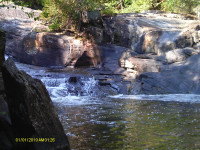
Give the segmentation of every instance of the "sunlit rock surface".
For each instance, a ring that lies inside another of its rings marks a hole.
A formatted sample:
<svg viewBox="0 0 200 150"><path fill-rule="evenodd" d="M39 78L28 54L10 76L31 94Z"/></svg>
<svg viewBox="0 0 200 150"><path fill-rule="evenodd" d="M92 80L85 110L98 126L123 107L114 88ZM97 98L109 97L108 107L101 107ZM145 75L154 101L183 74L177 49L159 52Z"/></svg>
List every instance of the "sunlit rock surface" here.
<svg viewBox="0 0 200 150"><path fill-rule="evenodd" d="M112 17L104 17L105 34L108 42L109 41L116 44L134 49L137 53L146 53L153 52L159 55L164 53L166 51L171 50L177 48L191 47L194 43L199 41L198 32L193 32L199 28L199 21L195 20L188 20L190 19L183 16L175 14L155 13L145 13L137 14L131 13L129 14L118 14ZM192 39L195 37L195 40Z"/></svg>
<svg viewBox="0 0 200 150"><path fill-rule="evenodd" d="M94 66L100 63L101 61L101 57L99 49L93 44L91 43L92 42L79 40L69 36L63 34L53 33L48 33L42 32L38 33L36 32L32 32L26 36L25 37L22 41L18 48L15 51L15 56L20 62L41 66L77 66L75 67L84 66L88 66L86 67Z"/></svg>
<svg viewBox="0 0 200 150"><path fill-rule="evenodd" d="M34 10L29 8L17 6L12 3L13 2L9 2L5 4L7 6L0 9L0 26L5 32L6 30L6 53L14 56L16 50L19 44L26 35L32 31L36 30L39 31L47 31L49 30L48 27L42 24L42 21L36 20L33 19L36 18L40 15L41 11L37 10ZM31 14L32 16L32 17L30 16Z"/></svg>
<svg viewBox="0 0 200 150"><path fill-rule="evenodd" d="M200 72L199 67L200 69L199 63L200 65L200 54L199 54L192 56L188 59L187 60L180 63L175 63L171 65L166 66L166 67L163 71L158 73L154 72L150 72L144 73L138 76L138 81L135 81L132 85L137 84L137 86L141 88L138 90L137 88L137 92L141 94L164 94L168 93L173 94L180 93L195 94L199 94L200 88L200 83L199 85L200 78L199 74ZM132 91L135 94L135 90L133 86Z"/></svg>

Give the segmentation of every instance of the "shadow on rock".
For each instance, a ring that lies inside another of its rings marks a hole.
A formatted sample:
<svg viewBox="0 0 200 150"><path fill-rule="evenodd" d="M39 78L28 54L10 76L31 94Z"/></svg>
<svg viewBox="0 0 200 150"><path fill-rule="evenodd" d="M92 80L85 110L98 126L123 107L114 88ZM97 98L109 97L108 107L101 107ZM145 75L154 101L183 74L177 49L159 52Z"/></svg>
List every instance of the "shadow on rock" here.
<svg viewBox="0 0 200 150"><path fill-rule="evenodd" d="M28 75L24 72L17 69L12 59L9 58L4 64L2 70L6 93L8 106L9 108L12 124L15 140L18 138L18 142L15 142L15 147L19 149L40 150L63 150L70 149L69 143L67 137L64 132L63 128L56 113L49 95L45 87L41 81L37 79L33 79L32 77ZM25 138L23 143L21 139L21 143L19 138ZM31 141L33 142L26 142Z"/></svg>

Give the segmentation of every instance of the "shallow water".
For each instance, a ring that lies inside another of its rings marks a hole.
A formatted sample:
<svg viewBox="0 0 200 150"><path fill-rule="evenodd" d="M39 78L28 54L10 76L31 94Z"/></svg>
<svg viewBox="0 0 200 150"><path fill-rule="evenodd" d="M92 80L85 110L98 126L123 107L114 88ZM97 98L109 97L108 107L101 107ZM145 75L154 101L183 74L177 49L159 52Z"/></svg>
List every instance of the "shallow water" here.
<svg viewBox="0 0 200 150"><path fill-rule="evenodd" d="M72 73L64 72L50 72L45 68L38 67L27 65L17 63L18 68L24 70L32 76L41 79L46 86L49 92L65 131L68 136L72 149L118 149L143 150L154 149L163 150L168 149L172 150L176 149L180 150L184 149L200 149L200 95L187 95L182 94L170 95L120 95L100 96L93 91L98 91L97 83L93 77L88 75L80 76L79 82L75 84L68 81Z"/></svg>
<svg viewBox="0 0 200 150"><path fill-rule="evenodd" d="M98 100L102 103L100 104L76 105L67 105L55 104L61 121L70 140L72 149L144 149L200 149L200 104L196 103L191 103L167 101L142 100L126 99L103 98Z"/></svg>

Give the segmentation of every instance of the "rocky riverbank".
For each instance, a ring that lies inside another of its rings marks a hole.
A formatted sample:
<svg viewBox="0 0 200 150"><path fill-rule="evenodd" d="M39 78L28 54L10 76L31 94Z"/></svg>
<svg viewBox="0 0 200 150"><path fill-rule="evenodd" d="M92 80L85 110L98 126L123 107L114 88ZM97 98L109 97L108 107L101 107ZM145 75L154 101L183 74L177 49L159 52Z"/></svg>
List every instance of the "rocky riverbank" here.
<svg viewBox="0 0 200 150"><path fill-rule="evenodd" d="M97 17L95 18L84 17L81 30L84 34L88 35L89 40L83 39L77 39L67 33L57 33L39 32L33 28L47 29L47 27L42 25L41 22L28 18L17 8L18 16L12 20L10 15L6 16L0 25L8 32L7 36L6 53L11 55L18 61L25 63L42 66L55 66L63 68L68 67L86 67L88 72L94 75L95 78L102 87L108 87L116 90L116 93L131 94L149 94L184 93L198 93L198 82L199 78L198 71L194 70L194 66L198 66L199 49L200 41L200 29L199 20L182 16L177 14L170 14L158 12L119 14L115 16L105 16L101 17L99 13L94 12ZM4 13L8 10L3 9L1 13ZM192 88L186 88L188 84ZM23 23L18 23L21 19ZM39 15L40 11L35 14ZM15 10L10 9L11 12Z"/></svg>

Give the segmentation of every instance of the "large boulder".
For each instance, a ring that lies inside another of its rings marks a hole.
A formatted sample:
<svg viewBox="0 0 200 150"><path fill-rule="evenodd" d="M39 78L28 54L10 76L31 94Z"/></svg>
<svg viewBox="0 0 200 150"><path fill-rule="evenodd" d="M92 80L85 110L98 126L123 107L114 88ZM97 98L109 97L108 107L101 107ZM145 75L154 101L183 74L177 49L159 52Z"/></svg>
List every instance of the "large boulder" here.
<svg viewBox="0 0 200 150"><path fill-rule="evenodd" d="M40 32L42 33L33 32L29 34L23 39L23 40L20 47L19 46L17 50L15 50L15 56L20 62L41 66L74 66L76 65L77 67L82 66L94 66L100 63L101 59L99 50L93 45L87 41L83 41L76 39L73 37L68 36L60 34L52 33ZM83 57L85 61L81 61L82 57ZM80 60L80 61L83 63L76 63Z"/></svg>
<svg viewBox="0 0 200 150"><path fill-rule="evenodd" d="M169 65L161 72L150 72L144 73L137 77L139 79L132 84L135 85L140 86L139 91L137 86L137 94L175 94L179 93L184 94L200 94L200 83L199 85L200 79L200 54L199 54L192 56L183 62L181 63L175 63L171 65ZM131 93L136 93L135 90L136 89L133 85Z"/></svg>
<svg viewBox="0 0 200 150"><path fill-rule="evenodd" d="M45 140L46 142L21 142L16 142L16 147L20 149L42 150L46 149L53 150L63 150L70 149L69 142L57 115L52 102L48 93L45 87L41 81L37 79L34 79L23 71L19 71L16 67L13 60L9 58L4 64L2 69L8 105L9 109L15 138L34 138L32 139L42 138L39 140ZM55 140L51 138L55 138Z"/></svg>
<svg viewBox="0 0 200 150"><path fill-rule="evenodd" d="M103 21L105 30L104 38L109 42L114 43L118 45L127 47L139 53L151 53L153 52L159 55L163 54L167 51L178 48L183 48L192 46L199 41L199 20L189 20L180 15L175 14L155 13L131 13L129 14L118 14L115 16L108 17L110 16L103 17Z"/></svg>

